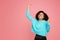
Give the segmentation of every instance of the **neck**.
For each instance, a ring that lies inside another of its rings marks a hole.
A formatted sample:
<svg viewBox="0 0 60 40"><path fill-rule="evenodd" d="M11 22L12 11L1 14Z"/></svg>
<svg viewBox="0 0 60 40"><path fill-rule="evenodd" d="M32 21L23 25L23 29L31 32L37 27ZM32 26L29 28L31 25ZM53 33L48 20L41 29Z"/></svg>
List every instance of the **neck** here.
<svg viewBox="0 0 60 40"><path fill-rule="evenodd" d="M39 19L41 21L44 19Z"/></svg>

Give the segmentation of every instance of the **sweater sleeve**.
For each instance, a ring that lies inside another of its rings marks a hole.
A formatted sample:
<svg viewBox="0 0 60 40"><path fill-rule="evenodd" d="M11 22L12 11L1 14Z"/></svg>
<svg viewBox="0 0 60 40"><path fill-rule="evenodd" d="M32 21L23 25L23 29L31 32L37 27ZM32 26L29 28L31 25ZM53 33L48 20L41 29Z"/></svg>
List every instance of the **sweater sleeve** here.
<svg viewBox="0 0 60 40"><path fill-rule="evenodd" d="M48 21L46 27L47 28L47 32L51 31L50 30L50 23Z"/></svg>
<svg viewBox="0 0 60 40"><path fill-rule="evenodd" d="M26 10L26 15L29 20L33 23L36 19L35 19L31 17L29 9Z"/></svg>

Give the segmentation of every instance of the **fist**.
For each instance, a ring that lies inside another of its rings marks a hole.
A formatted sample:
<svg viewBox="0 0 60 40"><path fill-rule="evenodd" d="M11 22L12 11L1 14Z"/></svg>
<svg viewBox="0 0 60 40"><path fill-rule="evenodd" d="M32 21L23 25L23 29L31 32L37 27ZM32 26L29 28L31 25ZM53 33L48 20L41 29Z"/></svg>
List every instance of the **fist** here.
<svg viewBox="0 0 60 40"><path fill-rule="evenodd" d="M29 7L33 4L28 3L28 8L31 8Z"/></svg>

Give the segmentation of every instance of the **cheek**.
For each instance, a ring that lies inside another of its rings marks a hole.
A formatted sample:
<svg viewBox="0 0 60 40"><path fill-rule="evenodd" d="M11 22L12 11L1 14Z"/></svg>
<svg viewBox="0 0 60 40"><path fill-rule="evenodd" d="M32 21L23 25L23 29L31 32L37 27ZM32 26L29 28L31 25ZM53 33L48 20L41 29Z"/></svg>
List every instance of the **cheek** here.
<svg viewBox="0 0 60 40"><path fill-rule="evenodd" d="M38 17L39 18L41 18L40 14Z"/></svg>
<svg viewBox="0 0 60 40"><path fill-rule="evenodd" d="M37 16L40 18L44 18L44 16L42 15Z"/></svg>
<svg viewBox="0 0 60 40"><path fill-rule="evenodd" d="M44 16L41 17L44 18Z"/></svg>

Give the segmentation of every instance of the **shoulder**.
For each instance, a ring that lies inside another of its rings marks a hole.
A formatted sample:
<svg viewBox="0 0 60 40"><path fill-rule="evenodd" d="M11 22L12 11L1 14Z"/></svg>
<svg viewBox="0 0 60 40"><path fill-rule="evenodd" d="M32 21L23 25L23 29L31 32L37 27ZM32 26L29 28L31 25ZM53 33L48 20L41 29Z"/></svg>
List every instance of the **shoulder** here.
<svg viewBox="0 0 60 40"><path fill-rule="evenodd" d="M34 18L33 23L34 24L35 24L39 21Z"/></svg>
<svg viewBox="0 0 60 40"><path fill-rule="evenodd" d="M49 24L49 22L45 20L43 20L44 23Z"/></svg>
<svg viewBox="0 0 60 40"><path fill-rule="evenodd" d="M43 20L43 22L48 22L45 20Z"/></svg>

